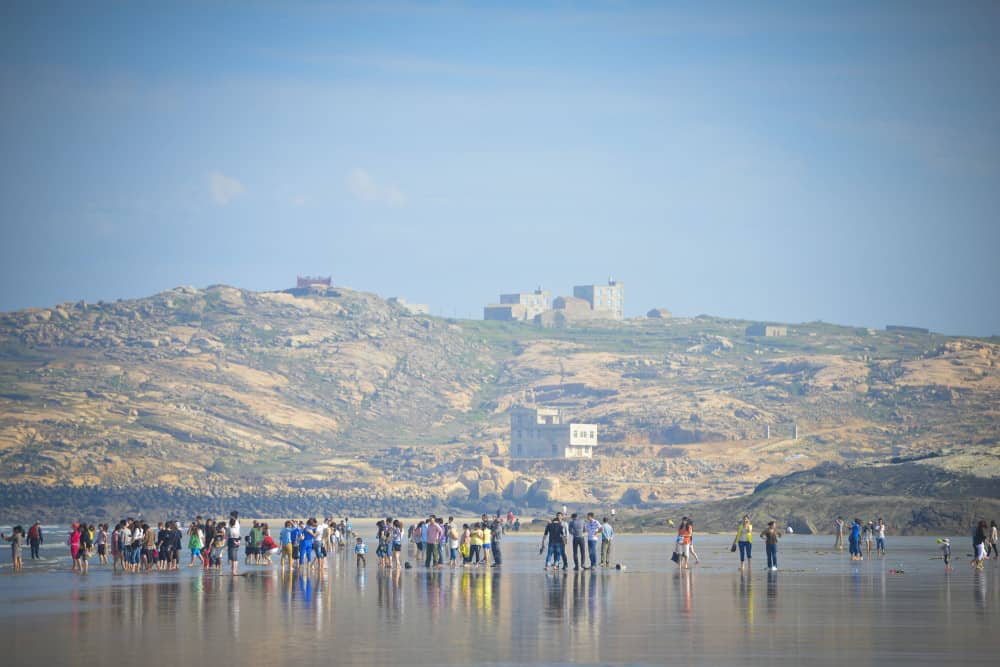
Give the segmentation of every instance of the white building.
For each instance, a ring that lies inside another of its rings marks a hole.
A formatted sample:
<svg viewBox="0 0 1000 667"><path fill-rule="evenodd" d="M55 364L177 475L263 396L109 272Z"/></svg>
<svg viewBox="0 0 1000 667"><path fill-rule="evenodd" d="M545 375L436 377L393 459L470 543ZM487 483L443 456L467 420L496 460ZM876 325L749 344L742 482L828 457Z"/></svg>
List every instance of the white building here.
<svg viewBox="0 0 1000 667"><path fill-rule="evenodd" d="M607 285L579 285L573 287L573 296L587 301L594 313L606 313L615 319L620 320L624 318L624 283L610 278Z"/></svg>
<svg viewBox="0 0 1000 667"><path fill-rule="evenodd" d="M511 422L510 455L514 458L593 458L593 450L597 443L597 424L565 423L560 409L541 407L513 407L510 412Z"/></svg>

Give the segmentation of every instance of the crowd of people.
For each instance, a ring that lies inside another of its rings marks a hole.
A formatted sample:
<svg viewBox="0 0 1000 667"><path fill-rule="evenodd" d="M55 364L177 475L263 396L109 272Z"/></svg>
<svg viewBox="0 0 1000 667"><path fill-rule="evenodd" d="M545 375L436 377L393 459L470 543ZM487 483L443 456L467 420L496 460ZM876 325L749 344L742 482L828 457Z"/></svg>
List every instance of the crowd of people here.
<svg viewBox="0 0 1000 667"><path fill-rule="evenodd" d="M564 512L557 512L544 528L539 554L545 553L544 569L568 569L569 559L567 552L569 546L572 550L574 570L610 567L612 544L615 534L613 526L607 517L598 522L593 513L588 513L585 519L576 513L571 514L568 520L564 520ZM598 556L598 548L600 552L600 560Z"/></svg>
<svg viewBox="0 0 1000 667"><path fill-rule="evenodd" d="M362 536L355 535L350 518L317 520L285 521L276 543L266 522L254 521L247 535L243 535L238 512L233 511L227 520L197 517L183 531L177 521L161 522L153 526L143 520L128 518L114 525L74 522L66 539L75 572L87 573L93 556L116 571L135 572L178 569L185 537L190 556L189 567L201 566L207 570L222 570L224 554L232 575L238 574L242 547L244 564L271 565L273 556L280 553L280 568L321 571L330 553L354 551L357 568L367 567L368 546ZM417 562L426 568L499 567L503 564L502 545L506 532L519 529L520 521L510 512L506 517L498 511L493 517L482 514L479 521L459 524L454 518L431 515L406 528L401 520L390 517L377 521L375 535L377 566L388 569L413 567L402 558L404 537ZM558 512L544 525L539 555L545 554L544 569L568 570L571 555L574 571L610 567L615 530L608 516L598 520L593 512L584 515ZM839 516L834 523L835 549L844 550L845 536L852 562L886 555L886 524L882 518L865 522L856 517L849 525ZM972 566L982 569L987 558L1000 559L998 523L981 520L974 526ZM31 559L37 559L44 537L41 524L37 521L27 530L15 525L10 536L0 533L0 539L11 543L13 571L23 570L21 547L30 546ZM684 516L680 521L671 558L682 571L700 560L694 548L694 520ZM739 553L741 571L751 566L754 531L749 515L744 515L737 527L730 551ZM778 570L778 544L784 534L772 520L758 537L764 540L768 571ZM951 569L951 539L938 539L946 569Z"/></svg>

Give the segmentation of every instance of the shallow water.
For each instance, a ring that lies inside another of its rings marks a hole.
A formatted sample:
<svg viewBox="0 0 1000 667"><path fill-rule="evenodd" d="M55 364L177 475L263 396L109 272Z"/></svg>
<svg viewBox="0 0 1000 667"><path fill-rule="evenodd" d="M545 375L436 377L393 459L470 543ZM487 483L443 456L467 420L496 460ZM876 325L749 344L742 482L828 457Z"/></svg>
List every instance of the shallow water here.
<svg viewBox="0 0 1000 667"><path fill-rule="evenodd" d="M994 662L1000 649L1000 566L990 561L984 573L971 572L965 554L970 546L954 540L954 572L945 573L933 538L894 538L887 559L851 563L842 553L829 550L833 538L790 536L780 544L780 571L765 572L761 552L748 573L740 574L729 537L699 536L695 543L702 562L681 574L669 561L671 537L619 536L613 558L626 564L626 571L543 572L537 536L516 535L506 538L503 568L382 572L371 563L359 573L352 557L333 557L324 576L282 575L273 568L241 568L248 576L205 574L198 568L140 575L113 573L93 564L89 576L71 574L64 547L49 546L44 565L26 561L26 573L11 574L8 549L3 552L0 587L8 604L0 607L0 638L15 649L12 664L92 664L99 660L150 659L170 651L178 664L194 664L214 653L228 664L421 664L524 663L735 664L945 664Z"/></svg>

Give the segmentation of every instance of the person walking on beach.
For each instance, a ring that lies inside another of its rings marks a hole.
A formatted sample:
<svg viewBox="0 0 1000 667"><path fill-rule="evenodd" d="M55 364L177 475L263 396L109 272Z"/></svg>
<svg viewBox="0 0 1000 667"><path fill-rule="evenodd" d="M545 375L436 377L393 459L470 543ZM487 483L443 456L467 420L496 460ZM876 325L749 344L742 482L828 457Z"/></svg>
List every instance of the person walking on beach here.
<svg viewBox="0 0 1000 667"><path fill-rule="evenodd" d="M30 548L30 556L32 560L39 559L40 557L39 551L40 547L43 543L43 532L40 522L36 521L28 530L27 541Z"/></svg>
<svg viewBox="0 0 1000 667"><path fill-rule="evenodd" d="M743 571L745 565L750 568L752 553L752 540L753 530L749 515L745 515L738 527L736 535L734 538L734 547L738 547L740 560L740 570Z"/></svg>
<svg viewBox="0 0 1000 667"><path fill-rule="evenodd" d="M678 554L678 568L681 570L689 568L688 563L692 529L688 521L687 517L683 517L678 528L676 547Z"/></svg>
<svg viewBox="0 0 1000 667"><path fill-rule="evenodd" d="M986 544L989 538L990 531L985 519L979 521L976 528L973 539L973 543L975 551L973 560L969 563L974 567L979 570L983 569L986 558Z"/></svg>
<svg viewBox="0 0 1000 667"><path fill-rule="evenodd" d="M22 569L22 562L21 549L25 539L25 533L21 524L13 527L12 535L7 536L0 531L0 539L9 542L11 546L11 553L13 569L14 572L20 572Z"/></svg>
<svg viewBox="0 0 1000 667"><path fill-rule="evenodd" d="M777 548L778 542L781 536L781 532L776 528L776 522L772 520L768 524L766 529L761 533L761 537L765 539L765 545L767 560L767 569L773 571L777 571Z"/></svg>
<svg viewBox="0 0 1000 667"><path fill-rule="evenodd" d="M601 545L600 564L605 567L610 567L610 563L612 547L612 542L614 538L614 529L608 517L604 517L602 522L601 533Z"/></svg>
<svg viewBox="0 0 1000 667"><path fill-rule="evenodd" d="M568 566L568 562L565 552L565 546L563 532L563 526L558 513L546 527L543 533L542 542L539 550L539 554L546 553L545 564L545 569L549 569L550 561L552 569L558 569L558 563L562 560L562 569L566 570ZM548 550L546 551L546 540L548 543Z"/></svg>
<svg viewBox="0 0 1000 667"><path fill-rule="evenodd" d="M991 520L990 525L990 536L987 545L987 558L990 558L990 551L992 551L994 561L998 559L998 542L1000 542L1000 530L995 520Z"/></svg>
<svg viewBox="0 0 1000 667"><path fill-rule="evenodd" d="M843 550L844 546L844 541L845 523L842 516L838 516L835 522L835 540L834 549Z"/></svg>
<svg viewBox="0 0 1000 667"><path fill-rule="evenodd" d="M951 550L950 538L940 538L936 541L940 546L946 572L951 571L952 567L950 566Z"/></svg>

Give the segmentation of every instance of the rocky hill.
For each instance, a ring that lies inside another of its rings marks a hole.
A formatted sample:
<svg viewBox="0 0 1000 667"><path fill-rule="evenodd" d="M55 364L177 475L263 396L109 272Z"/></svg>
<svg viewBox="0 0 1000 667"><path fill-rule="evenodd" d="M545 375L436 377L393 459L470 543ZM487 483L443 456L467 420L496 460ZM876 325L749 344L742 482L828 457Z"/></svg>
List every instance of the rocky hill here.
<svg viewBox="0 0 1000 667"><path fill-rule="evenodd" d="M343 288L263 293L216 286L205 289L179 288L144 299L93 304L79 303L0 314L0 500L8 519L33 511L49 518L133 511L205 511L237 504L248 512L277 515L313 512L412 513L437 508L545 508L557 505L645 507L742 497L771 477L946 452L951 474L996 479L999 425L1000 349L996 342L907 332L886 332L816 323L789 326L788 337L760 338L743 335L748 322L715 318L596 321L568 328L540 328L530 324L446 320L413 314L376 296ZM515 461L506 456L507 408L525 400L562 407L576 419L600 424L599 457L589 461Z"/></svg>

